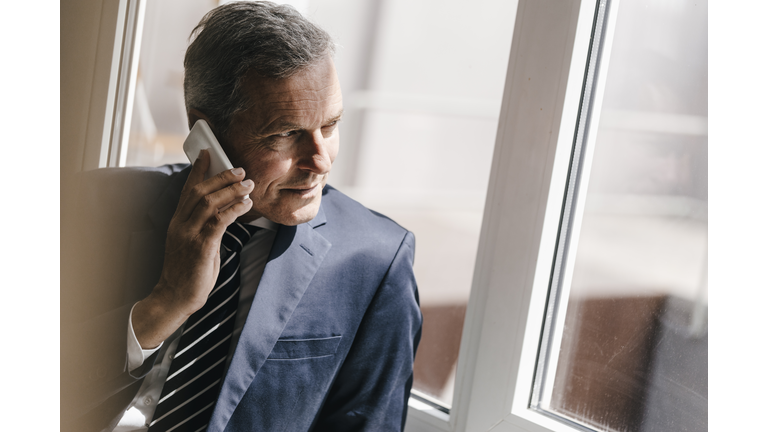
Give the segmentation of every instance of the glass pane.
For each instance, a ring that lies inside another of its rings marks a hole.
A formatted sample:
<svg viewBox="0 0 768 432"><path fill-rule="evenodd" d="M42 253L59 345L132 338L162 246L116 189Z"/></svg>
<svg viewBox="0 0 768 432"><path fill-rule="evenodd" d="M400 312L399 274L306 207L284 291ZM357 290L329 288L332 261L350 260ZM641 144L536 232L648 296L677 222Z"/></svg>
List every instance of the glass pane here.
<svg viewBox="0 0 768 432"><path fill-rule="evenodd" d="M341 47L338 54L354 55L343 60L364 62L348 65L340 79L344 87L345 117L342 127L342 147L331 180L335 186L372 209L383 213L416 234L415 270L424 320L422 336L415 361L413 389L415 393L445 408L451 406L458 353L467 302L469 297L513 28L515 3L499 0L480 0L467 9L465 1L437 1L381 0L367 3L368 15L346 20L330 30L338 35ZM344 10L354 10L352 0L339 6L339 21Z"/></svg>
<svg viewBox="0 0 768 432"><path fill-rule="evenodd" d="M402 0L309 0L288 2L328 31L338 43L335 61L344 97L345 113L340 127L341 147L329 183L369 207L388 216L415 233L417 241L415 269L424 319L423 332L415 363L414 390L423 397L446 408L450 406L465 310L469 295L510 45L515 11L514 3L497 0L477 1L471 9L458 0L413 2ZM180 147L188 131L183 100L183 59L189 33L203 15L219 3L212 0L148 0L128 153L128 165L155 165L187 161Z"/></svg>
<svg viewBox="0 0 768 432"><path fill-rule="evenodd" d="M580 193L587 193L583 208L574 209L573 215L582 214L579 226L571 226L569 248L564 254L559 307L552 325L554 338L546 367L555 378L539 384L543 390L531 405L593 429L608 431L707 431L707 406L707 224L707 3L696 0L620 1L599 126L596 135L588 186L582 183Z"/></svg>

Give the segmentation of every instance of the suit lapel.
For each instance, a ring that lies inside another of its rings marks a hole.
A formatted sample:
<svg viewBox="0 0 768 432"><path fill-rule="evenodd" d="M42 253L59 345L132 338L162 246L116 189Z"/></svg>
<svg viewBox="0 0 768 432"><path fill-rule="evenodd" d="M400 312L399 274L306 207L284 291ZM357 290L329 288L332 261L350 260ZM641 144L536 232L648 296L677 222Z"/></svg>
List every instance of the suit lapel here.
<svg viewBox="0 0 768 432"><path fill-rule="evenodd" d="M223 384L222 389L207 431L216 432L223 431L237 406L274 346L331 246L327 240L313 229L313 225L324 223L324 213L320 213L312 222L292 227L281 226L278 231L266 266Z"/></svg>

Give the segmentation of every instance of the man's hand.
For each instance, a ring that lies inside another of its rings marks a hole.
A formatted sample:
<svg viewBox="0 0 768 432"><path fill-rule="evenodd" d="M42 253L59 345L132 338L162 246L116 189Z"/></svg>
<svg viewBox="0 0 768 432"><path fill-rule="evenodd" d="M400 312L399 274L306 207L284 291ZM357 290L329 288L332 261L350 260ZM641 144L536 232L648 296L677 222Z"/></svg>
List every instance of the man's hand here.
<svg viewBox="0 0 768 432"><path fill-rule="evenodd" d="M179 203L168 230L163 268L160 280L148 297L138 303L133 310L132 321L135 334L142 348L147 349L156 347L184 323L189 316L204 305L216 281L220 265L220 242L228 225L251 209L253 203L248 196L255 186L252 180L244 180L245 172L241 168L225 171L204 181L204 177L210 162L210 156L203 150L195 163L183 189ZM218 211L233 201L238 202L223 211Z"/></svg>

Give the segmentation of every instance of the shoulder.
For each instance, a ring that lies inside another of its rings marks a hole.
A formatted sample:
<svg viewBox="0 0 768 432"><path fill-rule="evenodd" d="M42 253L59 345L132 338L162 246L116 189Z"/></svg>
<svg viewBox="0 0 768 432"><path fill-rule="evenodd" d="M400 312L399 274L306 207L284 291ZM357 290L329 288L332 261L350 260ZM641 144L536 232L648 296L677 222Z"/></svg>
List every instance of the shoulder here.
<svg viewBox="0 0 768 432"><path fill-rule="evenodd" d="M337 225L339 229L352 233L364 235L380 236L384 238L397 238L401 239L409 232L392 219L378 212L367 208L328 184L324 189L322 204L329 225Z"/></svg>
<svg viewBox="0 0 768 432"><path fill-rule="evenodd" d="M413 234L390 218L380 213L369 209L331 186L326 186L323 192L322 208L326 222L316 229L331 242L336 250L342 250L360 257L364 257L370 262L379 259L389 264L396 253L406 244L413 249Z"/></svg>

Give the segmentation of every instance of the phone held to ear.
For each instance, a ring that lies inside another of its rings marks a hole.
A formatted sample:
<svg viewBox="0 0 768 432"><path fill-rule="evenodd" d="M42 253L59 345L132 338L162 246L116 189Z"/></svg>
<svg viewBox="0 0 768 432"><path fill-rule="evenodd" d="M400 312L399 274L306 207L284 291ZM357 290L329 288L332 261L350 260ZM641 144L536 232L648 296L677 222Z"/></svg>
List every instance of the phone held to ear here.
<svg viewBox="0 0 768 432"><path fill-rule="evenodd" d="M210 156L210 164L205 176L206 180L215 175L223 171L234 168L232 164L229 160L209 126L204 120L197 120L183 144L183 150L192 164L196 161L201 150L207 149ZM235 200L219 209L220 213L241 200Z"/></svg>
<svg viewBox="0 0 768 432"><path fill-rule="evenodd" d="M205 180L225 170L234 168L224 152L215 136L207 123L203 120L197 120L183 144L183 150L192 164L196 161L201 150L207 149L210 156L210 165L206 174Z"/></svg>

